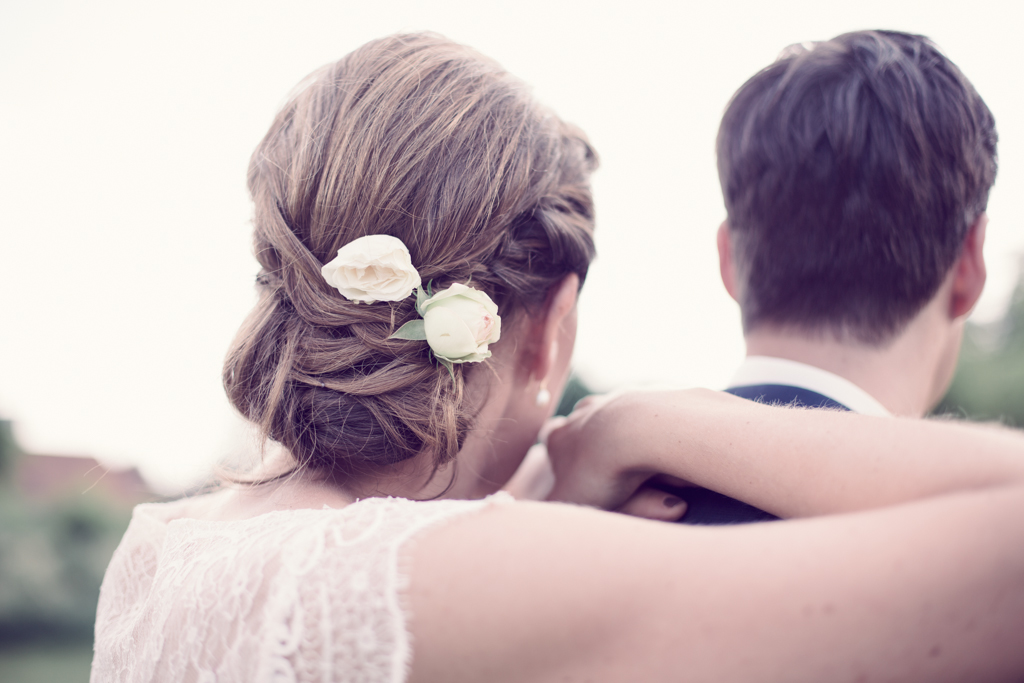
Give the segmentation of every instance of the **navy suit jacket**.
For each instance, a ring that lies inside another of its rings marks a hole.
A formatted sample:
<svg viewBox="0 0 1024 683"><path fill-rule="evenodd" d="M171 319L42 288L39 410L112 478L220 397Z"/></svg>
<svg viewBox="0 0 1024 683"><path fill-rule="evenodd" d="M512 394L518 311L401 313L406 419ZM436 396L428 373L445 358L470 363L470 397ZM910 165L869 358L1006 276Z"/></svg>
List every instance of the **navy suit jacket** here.
<svg viewBox="0 0 1024 683"><path fill-rule="evenodd" d="M745 503L707 489L698 487L684 487L667 490L688 502L688 508L680 523L699 525L723 525L778 520L776 516ZM762 403L771 404L797 405L814 408L835 408L845 410L850 409L824 395L797 386L767 384L732 388L725 391L737 396Z"/></svg>

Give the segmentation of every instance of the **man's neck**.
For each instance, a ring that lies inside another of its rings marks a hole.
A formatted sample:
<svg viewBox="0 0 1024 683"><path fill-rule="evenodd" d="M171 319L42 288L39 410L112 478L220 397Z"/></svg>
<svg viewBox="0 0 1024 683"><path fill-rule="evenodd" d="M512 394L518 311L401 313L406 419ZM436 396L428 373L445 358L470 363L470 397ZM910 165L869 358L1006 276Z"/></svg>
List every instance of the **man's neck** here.
<svg viewBox="0 0 1024 683"><path fill-rule="evenodd" d="M927 413L944 393L949 377L950 353L954 363L958 347L927 321L914 320L903 333L883 346L873 346L849 339L838 339L829 333L811 334L801 330L760 327L746 334L747 355L776 357L803 363L823 369L850 381L871 395L893 414L918 417Z"/></svg>

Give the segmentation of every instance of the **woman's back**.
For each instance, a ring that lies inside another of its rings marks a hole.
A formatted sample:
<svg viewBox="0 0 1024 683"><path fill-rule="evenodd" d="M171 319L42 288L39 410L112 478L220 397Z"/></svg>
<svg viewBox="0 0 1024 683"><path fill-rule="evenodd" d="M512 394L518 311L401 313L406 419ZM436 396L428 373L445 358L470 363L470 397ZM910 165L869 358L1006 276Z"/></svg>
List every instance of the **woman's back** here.
<svg viewBox="0 0 1024 683"><path fill-rule="evenodd" d="M404 543L429 526L488 505L488 501L448 501L417 502L396 498L369 498L340 509L284 509L228 522L204 519L210 497L139 506L108 570L99 602L92 681L344 681L379 683L405 680L411 654L402 594L406 580L401 568Z"/></svg>

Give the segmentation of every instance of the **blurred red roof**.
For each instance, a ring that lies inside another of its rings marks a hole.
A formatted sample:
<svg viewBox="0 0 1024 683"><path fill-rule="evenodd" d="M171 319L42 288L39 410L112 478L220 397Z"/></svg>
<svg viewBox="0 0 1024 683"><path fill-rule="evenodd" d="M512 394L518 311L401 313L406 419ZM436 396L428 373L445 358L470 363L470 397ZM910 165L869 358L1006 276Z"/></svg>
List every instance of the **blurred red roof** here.
<svg viewBox="0 0 1024 683"><path fill-rule="evenodd" d="M136 468L113 470L108 469L93 458L85 457L30 454L21 454L16 458L14 478L16 488L27 498L46 501L65 497L71 494L95 493L119 503L129 506L158 498L149 487Z"/></svg>

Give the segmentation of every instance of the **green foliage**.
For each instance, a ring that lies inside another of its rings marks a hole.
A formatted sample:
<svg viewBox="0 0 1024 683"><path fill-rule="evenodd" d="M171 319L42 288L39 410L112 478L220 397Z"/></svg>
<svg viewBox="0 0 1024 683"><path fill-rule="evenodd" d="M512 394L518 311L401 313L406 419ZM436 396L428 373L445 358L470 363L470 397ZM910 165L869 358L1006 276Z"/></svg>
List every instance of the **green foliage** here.
<svg viewBox="0 0 1024 683"><path fill-rule="evenodd" d="M18 641L61 638L91 638L100 583L113 551L127 527L130 512L112 505L98 496L85 494L58 501L51 505L32 504L14 497L6 497L0 507L0 645Z"/></svg>
<svg viewBox="0 0 1024 683"><path fill-rule="evenodd" d="M594 393L583 381L577 374L573 373L569 378L564 389L555 413L556 415L565 416L571 413L573 408L578 401L585 397Z"/></svg>
<svg viewBox="0 0 1024 683"><path fill-rule="evenodd" d="M22 453L12 437L9 422L0 421L0 648L30 641L91 640L100 584L109 560L129 521L130 511L122 504L110 501L97 492L73 493L61 499L37 500L24 497L16 488L13 476Z"/></svg>
<svg viewBox="0 0 1024 683"><path fill-rule="evenodd" d="M0 482L7 482L10 476L14 460L20 451L13 437L12 422L5 420L0 420Z"/></svg>
<svg viewBox="0 0 1024 683"><path fill-rule="evenodd" d="M935 412L958 414L975 420L998 420L1013 426L1024 427L1024 274L1022 274L1006 314L1002 320L984 326L968 324L955 376L949 391Z"/></svg>
<svg viewBox="0 0 1024 683"><path fill-rule="evenodd" d="M16 648L0 649L0 681L7 683L89 683L92 654L91 641L82 643L40 643L29 645L22 645Z"/></svg>

